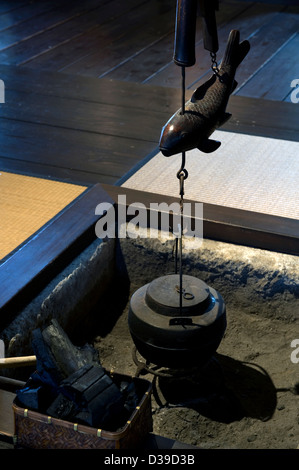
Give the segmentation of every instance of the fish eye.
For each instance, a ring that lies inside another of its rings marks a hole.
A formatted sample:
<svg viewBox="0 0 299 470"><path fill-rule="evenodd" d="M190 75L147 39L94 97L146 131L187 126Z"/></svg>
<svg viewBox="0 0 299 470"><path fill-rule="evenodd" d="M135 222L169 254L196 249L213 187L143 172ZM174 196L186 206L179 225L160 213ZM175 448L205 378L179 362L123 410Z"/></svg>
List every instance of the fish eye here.
<svg viewBox="0 0 299 470"><path fill-rule="evenodd" d="M186 132L182 132L181 137L180 135L181 139L185 139L187 137L188 133Z"/></svg>

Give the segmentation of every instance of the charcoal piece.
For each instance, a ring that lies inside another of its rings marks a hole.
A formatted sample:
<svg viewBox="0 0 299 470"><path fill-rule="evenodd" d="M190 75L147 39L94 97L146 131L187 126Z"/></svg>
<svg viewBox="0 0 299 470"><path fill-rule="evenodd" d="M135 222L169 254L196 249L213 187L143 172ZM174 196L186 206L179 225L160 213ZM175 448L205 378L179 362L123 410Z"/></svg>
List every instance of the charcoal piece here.
<svg viewBox="0 0 299 470"><path fill-rule="evenodd" d="M130 414L135 410L138 405L139 401L139 399L134 382L127 382L123 381L120 385L120 390L123 395L124 399L124 407Z"/></svg>
<svg viewBox="0 0 299 470"><path fill-rule="evenodd" d="M110 385L111 380L106 374L103 368L99 365L95 366L90 365L86 365L61 382L60 386L65 394L69 396L74 400L82 400L84 393L88 393L87 392L89 388L92 392L92 389L96 390L92 393L100 393L101 390L93 387L94 383L102 379L102 388L106 388L104 384L107 377ZM92 397L91 395L89 399L87 395L85 397L87 401L91 401Z"/></svg>
<svg viewBox="0 0 299 470"><path fill-rule="evenodd" d="M32 345L34 352L36 356L36 369L42 382L47 385L54 389L56 389L61 381L64 377L57 368L56 363L50 349L46 343L44 342L41 330L33 330L33 336Z"/></svg>
<svg viewBox="0 0 299 470"><path fill-rule="evenodd" d="M116 420L118 420L119 415L123 412L124 404L122 395L116 385L112 383L109 387L104 390L98 395L95 396L88 404L88 408L91 413L91 420L90 425L93 426L103 428L107 430L110 430Z"/></svg>
<svg viewBox="0 0 299 470"><path fill-rule="evenodd" d="M75 417L74 421L77 423L94 427L100 428L100 426L93 425L93 421L91 411L87 410L81 410L83 411L79 411L75 416Z"/></svg>
<svg viewBox="0 0 299 470"><path fill-rule="evenodd" d="M100 365L86 365L62 382L59 388L60 393L64 395L68 400L72 400L80 411L77 415L78 420L91 426L102 427L109 426L111 422L115 420L118 415L122 412L124 403L123 396L118 388Z"/></svg>
<svg viewBox="0 0 299 470"><path fill-rule="evenodd" d="M103 393L108 389L111 391L109 392L113 391L114 395L116 394L120 396L121 396L119 389L116 386L111 379L107 374L102 374L104 375L99 376L95 383L90 383L90 385L86 389L83 394L85 399L88 403L92 401L96 396Z"/></svg>
<svg viewBox="0 0 299 470"><path fill-rule="evenodd" d="M47 410L47 414L55 418L72 421L74 420L76 415L78 412L78 408L76 404L71 400L61 393L60 393L49 407Z"/></svg>
<svg viewBox="0 0 299 470"><path fill-rule="evenodd" d="M49 415L54 417L110 430L124 414L124 397L117 386L99 363L96 351L88 345L83 348L75 347L59 325L56 320L52 320L49 326L42 330L38 329L33 332L33 340L32 344L37 358L37 370L34 374L34 380L41 383L44 388L50 390L51 399L44 408ZM29 392L34 398L34 391ZM41 411L39 405L37 410Z"/></svg>
<svg viewBox="0 0 299 470"><path fill-rule="evenodd" d="M98 364L97 352L91 346L87 345L82 348L77 347L72 344L68 337L54 318L49 325L42 330L38 329L33 331L33 339L32 344L37 360L37 369L43 382L54 388L58 387L61 381L82 367L87 364Z"/></svg>
<svg viewBox="0 0 299 470"><path fill-rule="evenodd" d="M49 347L59 369L64 377L65 378L67 377L85 365L85 364L98 363L97 354L94 349L87 345L83 348L80 348L73 345L66 334L54 318L49 325L42 332L44 340Z"/></svg>

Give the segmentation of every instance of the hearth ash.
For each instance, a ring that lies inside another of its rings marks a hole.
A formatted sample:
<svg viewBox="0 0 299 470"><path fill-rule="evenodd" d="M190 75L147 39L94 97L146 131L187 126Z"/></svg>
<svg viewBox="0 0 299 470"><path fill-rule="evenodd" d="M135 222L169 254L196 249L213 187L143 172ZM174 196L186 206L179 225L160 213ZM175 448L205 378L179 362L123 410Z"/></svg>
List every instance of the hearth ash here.
<svg viewBox="0 0 299 470"><path fill-rule="evenodd" d="M52 417L111 431L120 430L136 408L139 401L138 392L133 381L114 379L99 363L96 352L89 344L82 348L75 347L55 320L53 320L50 325L42 331L38 329L34 331L32 344L37 360L37 369L28 380L25 387L17 392L17 398L21 405L26 408L46 414Z"/></svg>

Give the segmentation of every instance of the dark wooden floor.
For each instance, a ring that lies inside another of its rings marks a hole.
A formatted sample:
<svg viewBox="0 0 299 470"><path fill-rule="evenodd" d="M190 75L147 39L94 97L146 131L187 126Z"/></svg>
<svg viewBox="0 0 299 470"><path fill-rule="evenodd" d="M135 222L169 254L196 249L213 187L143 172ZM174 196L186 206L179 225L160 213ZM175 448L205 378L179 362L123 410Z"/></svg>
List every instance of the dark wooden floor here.
<svg viewBox="0 0 299 470"><path fill-rule="evenodd" d="M175 8L176 0L112 0L62 1L36 1L24 1L0 2L0 24L1 32L0 63L54 72L63 72L84 76L116 79L134 82L176 87L180 87L180 73L172 61L174 34ZM235 94L287 101L291 91L290 83L299 73L298 53L299 37L299 6L279 4L248 2L236 0L220 0L220 7L217 13L217 22L219 30L219 57L221 57L229 31L237 27L241 32L241 36L250 40L252 47L251 52L238 73L239 87ZM189 69L187 76L187 86L192 86L209 71L210 63L209 53L202 48L202 31L201 18L198 17L196 43L197 65Z"/></svg>
<svg viewBox="0 0 299 470"><path fill-rule="evenodd" d="M180 69L172 62L176 0L69 0L61 1L17 0L13 1L0 1L0 77L5 83L5 103L0 105L0 169L88 184L99 182L114 184L144 158L157 149L161 127L180 104ZM237 75L239 85L231 101L235 121L230 124L236 130L252 127L255 121L255 132L259 133L263 127L272 127L272 135L298 140L298 106L290 102L291 81L299 76L298 46L299 42L299 6L278 3L223 0L217 13L220 61L228 33L233 28L240 29L242 38L249 38L252 48ZM196 44L197 64L186 71L187 94L210 74L210 60L208 52L203 49L201 21L198 17Z"/></svg>

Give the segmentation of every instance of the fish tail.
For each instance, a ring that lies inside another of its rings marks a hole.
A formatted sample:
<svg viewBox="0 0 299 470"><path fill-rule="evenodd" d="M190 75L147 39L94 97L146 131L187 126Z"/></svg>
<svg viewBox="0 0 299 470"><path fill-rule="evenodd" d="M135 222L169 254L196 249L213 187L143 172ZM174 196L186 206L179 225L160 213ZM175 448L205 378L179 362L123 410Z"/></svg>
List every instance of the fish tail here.
<svg viewBox="0 0 299 470"><path fill-rule="evenodd" d="M223 59L220 66L227 65L233 65L236 69L243 60L249 51L250 45L248 41L246 40L240 43L240 34L238 30L231 30L227 43L227 44Z"/></svg>

